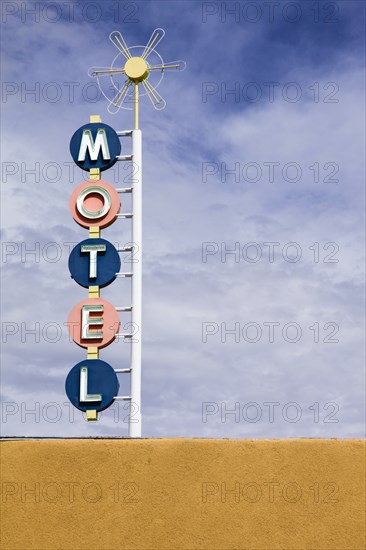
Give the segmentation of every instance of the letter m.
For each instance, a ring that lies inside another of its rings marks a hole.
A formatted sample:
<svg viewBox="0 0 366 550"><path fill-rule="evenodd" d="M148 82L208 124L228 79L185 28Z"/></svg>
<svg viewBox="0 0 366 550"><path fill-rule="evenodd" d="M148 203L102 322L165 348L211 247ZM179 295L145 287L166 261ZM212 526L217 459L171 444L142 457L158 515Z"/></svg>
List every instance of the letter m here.
<svg viewBox="0 0 366 550"><path fill-rule="evenodd" d="M85 161L86 154L87 150L88 150L91 161L97 161L100 150L102 148L102 156L104 160L108 160L111 158L110 155L106 133L105 128L99 128L97 132L95 143L90 129L84 129L82 137L78 157L78 161Z"/></svg>

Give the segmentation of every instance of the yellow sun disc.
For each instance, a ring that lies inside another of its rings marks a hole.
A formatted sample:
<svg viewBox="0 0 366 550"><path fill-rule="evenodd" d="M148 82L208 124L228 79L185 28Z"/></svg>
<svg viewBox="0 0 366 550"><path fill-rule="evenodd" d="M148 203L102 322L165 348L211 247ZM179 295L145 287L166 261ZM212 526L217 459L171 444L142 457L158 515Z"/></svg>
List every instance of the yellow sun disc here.
<svg viewBox="0 0 366 550"><path fill-rule="evenodd" d="M146 62L143 58L139 57L133 57L128 59L125 65L124 69L126 74L131 80L139 82L143 81L148 75L148 67Z"/></svg>

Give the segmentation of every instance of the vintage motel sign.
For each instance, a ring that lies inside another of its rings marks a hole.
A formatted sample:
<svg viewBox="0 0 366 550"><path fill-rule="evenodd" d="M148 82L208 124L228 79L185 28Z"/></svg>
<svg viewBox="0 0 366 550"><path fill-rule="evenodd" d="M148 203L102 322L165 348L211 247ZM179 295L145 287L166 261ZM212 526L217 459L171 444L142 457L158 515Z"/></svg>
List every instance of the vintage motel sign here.
<svg viewBox="0 0 366 550"><path fill-rule="evenodd" d="M79 285L89 288L89 300L84 300L75 306L69 316L73 339L79 345L88 349L88 359L73 368L67 379L66 390L70 400L78 409L86 410L88 420L96 420L98 411L110 405L114 399L130 400L134 407L134 416L129 422L129 437L141 437L141 351L142 293L142 134L139 128L139 87L149 99L156 110L165 109L166 102L157 90L166 72L185 69L185 61L165 63L156 48L165 35L165 30L156 28L145 46L128 47L120 31L111 32L109 37L117 52L110 67L93 67L89 69L89 75L96 78L102 93L109 102L108 113L115 114L133 104L133 129L116 132L96 116L74 133L70 145L70 152L75 162L80 168L90 171L90 180L80 185L73 193L70 202L70 207L74 220L81 226L89 229L89 239L82 241L70 255L69 268L72 276ZM131 334L121 334L125 338L130 339L131 345L130 368L114 370L114 376L118 373L130 373L130 396L117 396L118 387L111 389L116 381L110 373L111 386L103 386L104 381L98 377L105 369L99 359L99 349L113 341L113 331L118 323L115 316L116 308L100 299L100 288L113 282L116 276L130 277L132 301L130 305L117 307L118 311L131 312L131 325L138 328L138 338ZM101 238L100 230L112 224L117 217L131 218L132 247L126 246L118 251L133 251L130 273L116 273L120 268L115 252L108 242ZM132 161L135 168L131 187L118 189L118 193L132 193L132 213L119 215L120 205L116 190L106 182L100 180L100 172L113 166L116 161ZM121 156L120 136L131 138L132 151L130 155ZM107 82L108 95L103 91L102 81Z"/></svg>
<svg viewBox="0 0 366 550"><path fill-rule="evenodd" d="M118 250L107 240L100 238L101 229L109 226L116 220L121 208L121 202L115 188L107 182L100 179L100 172L109 168L116 162L121 150L120 140L116 132L109 126L100 122L100 117L91 117L92 122L81 127L74 134L70 143L70 150L73 158L77 165L90 172L90 179L77 186L70 198L70 209L72 217L81 227L89 229L89 238L82 241L71 252L69 258L69 268L72 278L81 286L89 289L89 296L74 306L69 314L67 324L70 335L76 344L87 349L87 358L73 367L67 377L65 388L71 403L78 409L86 412L88 420L97 420L98 413L111 405L119 392L119 384L116 372L109 364L99 359L99 350L109 345L115 339L120 327L119 314L113 305L100 297L100 289L112 283L120 270L121 262Z"/></svg>

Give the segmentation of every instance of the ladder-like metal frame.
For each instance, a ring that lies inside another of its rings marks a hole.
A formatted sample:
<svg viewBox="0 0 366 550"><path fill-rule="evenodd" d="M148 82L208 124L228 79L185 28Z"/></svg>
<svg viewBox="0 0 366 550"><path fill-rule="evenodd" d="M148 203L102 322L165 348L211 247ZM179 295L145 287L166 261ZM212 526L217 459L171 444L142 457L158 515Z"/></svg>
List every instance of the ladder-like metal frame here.
<svg viewBox="0 0 366 550"><path fill-rule="evenodd" d="M119 247L118 252L128 252L133 251L133 259L131 259L131 271L118 273L116 277L131 277L132 286L131 295L132 299L131 306L120 306L115 309L120 312L131 312L131 321L132 327L137 327L137 338L132 338L133 334L117 333L115 337L131 338L131 344L130 367L123 369L115 369L115 373L130 373L130 396L116 396L115 400L129 400L136 409L132 418L130 408L129 427L129 437L134 438L141 437L141 364L142 308L142 139L141 130L136 129L116 132L119 137L131 136L132 142L132 155L117 157L117 161L132 161L135 167L132 187L116 189L118 193L132 193L132 213L118 214L119 219L132 219L131 241L133 246Z"/></svg>

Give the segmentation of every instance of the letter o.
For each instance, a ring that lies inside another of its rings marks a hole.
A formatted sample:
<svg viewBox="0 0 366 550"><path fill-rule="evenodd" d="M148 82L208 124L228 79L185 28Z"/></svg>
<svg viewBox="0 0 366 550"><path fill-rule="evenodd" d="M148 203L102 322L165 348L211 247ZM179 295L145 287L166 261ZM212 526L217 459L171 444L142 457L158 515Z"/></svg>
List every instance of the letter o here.
<svg viewBox="0 0 366 550"><path fill-rule="evenodd" d="M298 483L296 482L288 482L284 487L282 491L282 495L285 501L291 503L295 503L299 501L302 495L302 490ZM291 493L293 493L293 487L296 491L296 495ZM289 496L289 488L291 488L290 494Z"/></svg>
<svg viewBox="0 0 366 550"><path fill-rule="evenodd" d="M255 402L248 402L243 406L242 411L242 415L245 421L247 421L251 423L255 423L259 421L260 420L262 416L262 412L261 408L259 404ZM249 407L253 407L255 408L257 415L253 418L249 417L247 413Z"/></svg>
<svg viewBox="0 0 366 550"><path fill-rule="evenodd" d="M75 221L80 225L84 227L96 226L102 228L109 226L114 222L121 207L119 196L115 188L107 182L99 180L97 181L90 180L84 182L75 189L70 198L70 211Z"/></svg>
<svg viewBox="0 0 366 550"><path fill-rule="evenodd" d="M86 483L82 489L82 494L83 498L86 502L95 503L99 501L102 497L102 492L101 488L98 483L92 482L88 482L90 483ZM90 487L93 491L95 493L91 496L90 497L89 491Z"/></svg>
<svg viewBox="0 0 366 550"><path fill-rule="evenodd" d="M107 190L101 187L97 186L89 186L80 193L77 199L76 203L76 207L79 213L86 218L93 220L98 219L105 216L109 212L111 205L111 199L110 195ZM84 201L93 194L102 197L103 206L98 210L88 210L84 205Z"/></svg>
<svg viewBox="0 0 366 550"><path fill-rule="evenodd" d="M289 2L283 6L282 12L283 14L284 20L291 23L298 21L300 19L302 15L302 11L301 6L297 5L299 4L295 2ZM294 17L291 18L288 13L288 7L295 8L295 13Z"/></svg>
<svg viewBox="0 0 366 550"><path fill-rule="evenodd" d="M62 490L59 484L55 482L50 482L46 484L45 484L43 488L42 489L42 493L43 499L47 502L52 502L52 503L56 502L61 498L62 494ZM55 494L50 496L48 492L49 488L51 488L51 487L55 489L57 489L56 490Z"/></svg>
<svg viewBox="0 0 366 550"><path fill-rule="evenodd" d="M261 339L262 335L262 330L259 324L255 322L250 322L245 324L242 328L242 333L243 339L247 342L251 343L255 343L259 341ZM248 330L250 327L254 327L256 331L255 337L249 338L248 334Z"/></svg>
<svg viewBox="0 0 366 550"><path fill-rule="evenodd" d="M62 412L61 408L59 404L54 402L49 402L51 403L46 403L42 408L42 418L48 422L54 423L58 422L61 418L62 416ZM56 416L52 417L50 417L48 413L48 409L52 407L56 410Z"/></svg>
<svg viewBox="0 0 366 550"><path fill-rule="evenodd" d="M262 96L262 90L260 85L255 82L248 82L244 87L242 91L242 95L244 99L250 102L256 102L260 100ZM256 90L256 96L252 98L248 95L248 88L253 86Z"/></svg>
<svg viewBox="0 0 366 550"><path fill-rule="evenodd" d="M282 410L282 415L285 421L292 423L296 423L297 422L301 419L302 415L302 411L300 406L295 402L290 402L285 404ZM289 417L288 414L288 410L290 407L294 407L296 411L296 416L294 417Z"/></svg>
<svg viewBox="0 0 366 550"><path fill-rule="evenodd" d="M261 498L262 496L262 491L260 485L255 482L248 482L250 483L245 484L242 489L242 495L244 499L245 500L252 503L258 502ZM250 497L248 493L249 488L254 488L255 490L255 496Z"/></svg>
<svg viewBox="0 0 366 550"><path fill-rule="evenodd" d="M259 21L261 19L262 15L262 9L260 5L255 2L249 2L244 5L243 4L242 11L243 19L251 23L255 23ZM249 16L248 12L249 8L253 8L254 7L256 11L255 15L254 13L254 18Z"/></svg>

